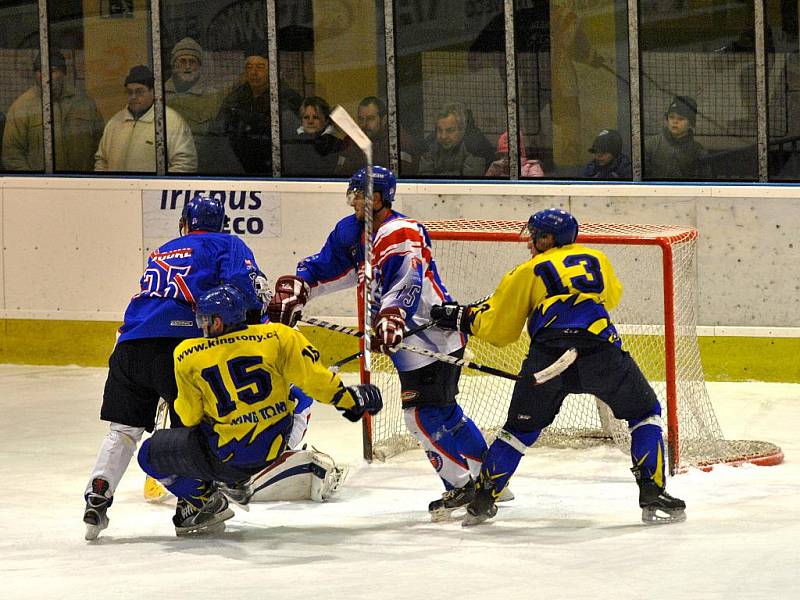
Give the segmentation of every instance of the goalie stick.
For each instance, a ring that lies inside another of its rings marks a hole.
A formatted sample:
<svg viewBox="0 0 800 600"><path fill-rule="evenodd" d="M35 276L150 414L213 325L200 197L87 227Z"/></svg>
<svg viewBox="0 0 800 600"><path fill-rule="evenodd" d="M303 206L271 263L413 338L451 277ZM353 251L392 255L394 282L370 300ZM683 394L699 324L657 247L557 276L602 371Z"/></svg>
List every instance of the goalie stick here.
<svg viewBox="0 0 800 600"><path fill-rule="evenodd" d="M361 129L344 108L338 105L331 112L330 116L333 121L362 151L366 158L367 188L365 192L364 228L364 277L363 312L364 316L363 337L363 351L364 369L367 373L365 383L369 383L368 374L371 368L370 350L372 293L372 243L373 225L372 202L373 194L372 143L367 135Z"/></svg>
<svg viewBox="0 0 800 600"><path fill-rule="evenodd" d="M577 351L574 347L567 350L549 366L531 375L523 376L492 367L482 365L466 359L462 359L449 355L401 343L394 347L393 351L403 350L431 357L437 360L464 367L511 380L518 381L531 376L536 384L544 383L563 373L577 358ZM315 318L306 318L303 322L355 337L359 337L363 334L357 330Z"/></svg>
<svg viewBox="0 0 800 600"><path fill-rule="evenodd" d="M145 501L153 503L163 501L169 496L170 492L157 480L147 474L144 484L143 494ZM166 401L162 398L159 402L157 409L155 420L155 426L154 430L165 429L167 426L167 422L169 414L168 405Z"/></svg>

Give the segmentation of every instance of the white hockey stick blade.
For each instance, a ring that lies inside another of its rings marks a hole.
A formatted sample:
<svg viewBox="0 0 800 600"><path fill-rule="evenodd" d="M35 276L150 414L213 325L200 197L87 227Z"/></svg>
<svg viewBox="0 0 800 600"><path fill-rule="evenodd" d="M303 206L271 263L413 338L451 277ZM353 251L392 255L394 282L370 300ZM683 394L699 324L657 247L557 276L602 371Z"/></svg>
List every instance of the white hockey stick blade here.
<svg viewBox="0 0 800 600"><path fill-rule="evenodd" d="M366 156L369 163L372 163L372 144L368 137L347 112L338 104L331 112L330 117L339 128L354 141Z"/></svg>
<svg viewBox="0 0 800 600"><path fill-rule="evenodd" d="M552 364L533 375L536 383L544 383L556 377L565 371L568 367L574 363L578 355L576 348L569 348L555 361Z"/></svg>

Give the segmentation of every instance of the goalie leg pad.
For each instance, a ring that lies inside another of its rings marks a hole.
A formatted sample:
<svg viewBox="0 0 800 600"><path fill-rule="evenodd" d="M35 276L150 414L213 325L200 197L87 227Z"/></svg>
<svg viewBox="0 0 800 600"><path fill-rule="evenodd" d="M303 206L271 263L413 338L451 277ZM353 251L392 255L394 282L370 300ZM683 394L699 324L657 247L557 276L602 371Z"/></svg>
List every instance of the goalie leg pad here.
<svg viewBox="0 0 800 600"><path fill-rule="evenodd" d="M319 502L325 501L337 492L345 480L347 472L345 468L337 466L330 456L316 450L285 451L274 463L252 477L251 486L253 491L252 502L311 500Z"/></svg>
<svg viewBox="0 0 800 600"><path fill-rule="evenodd" d="M143 427L133 427L112 422L101 444L96 461L85 490L85 496L92 492L92 482L96 479L104 479L109 485L106 495L111 498L125 471L145 430Z"/></svg>
<svg viewBox="0 0 800 600"><path fill-rule="evenodd" d="M403 412L406 425L410 433L419 441L429 460L439 476L447 490L464 487L470 479L470 470L466 459L462 456L458 444L448 423L454 426L461 425L461 418L464 414L456 404L446 406L429 406L405 408Z"/></svg>

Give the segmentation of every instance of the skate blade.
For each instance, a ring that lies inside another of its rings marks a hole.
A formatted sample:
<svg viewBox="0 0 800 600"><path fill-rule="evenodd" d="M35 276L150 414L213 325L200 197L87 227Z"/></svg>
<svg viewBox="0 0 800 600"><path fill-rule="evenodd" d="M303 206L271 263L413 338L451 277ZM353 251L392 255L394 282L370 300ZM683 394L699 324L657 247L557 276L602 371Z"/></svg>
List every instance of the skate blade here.
<svg viewBox="0 0 800 600"><path fill-rule="evenodd" d="M234 516L234 512L228 508L217 515L214 520L204 522L203 524L187 527L175 527L176 532L176 536L181 537L189 535L213 535L225 532L225 521Z"/></svg>
<svg viewBox="0 0 800 600"><path fill-rule="evenodd" d="M221 487L219 488L222 493L230 502L239 507L244 511L249 512L250 508L249 504L252 498L253 494L252 492L244 498L236 497L228 494L224 488Z"/></svg>
<svg viewBox="0 0 800 600"><path fill-rule="evenodd" d="M663 509L653 508L642 508L642 520L645 524L652 525L658 525L678 523L685 521L687 517L684 509L676 509L672 511L668 511Z"/></svg>
<svg viewBox="0 0 800 600"><path fill-rule="evenodd" d="M442 508L429 511L432 523L445 522L455 519L460 518L460 515L454 515L460 509L465 510L464 506L460 507L450 508Z"/></svg>
<svg viewBox="0 0 800 600"><path fill-rule="evenodd" d="M497 513L497 507L493 505L489 513L485 513L473 514L468 511L462 521L462 527L471 527L482 523L494 517Z"/></svg>
<svg viewBox="0 0 800 600"><path fill-rule="evenodd" d="M108 518L101 518L100 515L94 512L90 512L88 516L84 515L84 523L86 524L85 541L91 541L96 540L101 532L108 527L109 522ZM95 524L93 517L97 517L98 521Z"/></svg>
<svg viewBox="0 0 800 600"><path fill-rule="evenodd" d="M107 527L107 523L103 524L99 524L93 525L88 523L86 527L85 538L86 541L93 541L97 539L101 531L102 531Z"/></svg>

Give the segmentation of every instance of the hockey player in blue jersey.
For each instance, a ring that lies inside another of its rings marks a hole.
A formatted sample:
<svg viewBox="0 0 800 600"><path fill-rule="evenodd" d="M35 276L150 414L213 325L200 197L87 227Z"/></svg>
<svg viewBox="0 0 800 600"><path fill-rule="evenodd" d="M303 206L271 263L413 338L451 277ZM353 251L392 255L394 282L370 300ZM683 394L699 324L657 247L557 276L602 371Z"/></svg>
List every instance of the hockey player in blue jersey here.
<svg viewBox="0 0 800 600"><path fill-rule="evenodd" d="M197 302L197 321L203 331L204 338L185 340L174 349L175 373L178 393L174 408L186 427L157 431L142 444L138 457L141 469L157 479L179 498L173 521L177 535L224 530L224 521L233 516L225 495L244 504L249 500L249 493L244 493L241 484L265 468L281 460L298 428L304 431L306 423L294 420L295 404L287 399L292 384L300 386L318 401L336 406L350 421L359 421L365 412L375 414L382 408L379 388L370 384L345 387L337 375L330 372L319 361L319 353L300 332L278 323L247 325L244 296L233 286L221 285L202 295ZM214 482L235 485L218 487Z"/></svg>
<svg viewBox="0 0 800 600"><path fill-rule="evenodd" d="M140 291L130 300L116 345L109 359L109 371L105 386L100 418L109 422L109 429L102 443L85 492L86 505L83 519L87 526L86 540L95 539L108 524L107 509L112 504L114 492L128 465L145 430L153 432L156 409L161 396L171 405L177 396L173 365L173 350L182 340L202 335L195 322L194 310L196 298L223 282L234 284L243 291L247 309L254 322L259 321L262 310L262 300L257 293L255 284L264 285L252 252L242 240L222 231L225 221L224 205L217 200L198 195L185 203L179 223L180 236L151 252L140 284Z"/></svg>
<svg viewBox="0 0 800 600"><path fill-rule="evenodd" d="M639 502L644 523L675 523L685 519L685 503L665 492L665 462L660 405L657 396L632 357L622 349L622 343L608 312L620 302L622 287L607 257L599 250L577 244L578 224L573 215L560 209L546 209L531 216L527 224L528 242L532 258L506 274L493 294L476 305L464 306L455 303L433 307L432 314L441 326L474 335L500 347L517 340L526 322L531 341L530 351L521 368L520 375L531 374L549 365L571 346L578 349L578 358L563 374L537 386L531 377L523 377L515 384L506 422L485 456L475 496L468 506L463 526L475 525L493 517L497 511L495 503L515 471L526 449L535 443L543 429L553 422L566 396L571 393L590 393L606 403L617 418L627 420L631 434L632 469L639 487Z"/></svg>
<svg viewBox="0 0 800 600"><path fill-rule="evenodd" d="M299 318L301 309L310 298L356 285L364 266L364 210L372 210L375 230L373 236L373 305L371 318L375 331L372 341L374 351L387 352L402 341L405 330L425 323L430 317L430 306L451 301L433 259L430 239L424 225L392 210L397 182L392 171L380 166L373 166L373 198L366 202L367 170L362 168L351 177L347 191L347 201L355 213L338 221L319 253L301 260L297 266L295 275L286 275L276 279L276 291L267 310L271 320L292 326ZM456 401L460 368L425 356L401 351L390 354L400 378L404 417L407 428L421 444L446 489L442 497L430 503L429 510L433 521L447 519L455 508L466 505L472 497L486 443L475 423L466 416ZM415 336L415 345L434 351L462 357L466 339L461 333L432 328Z"/></svg>

